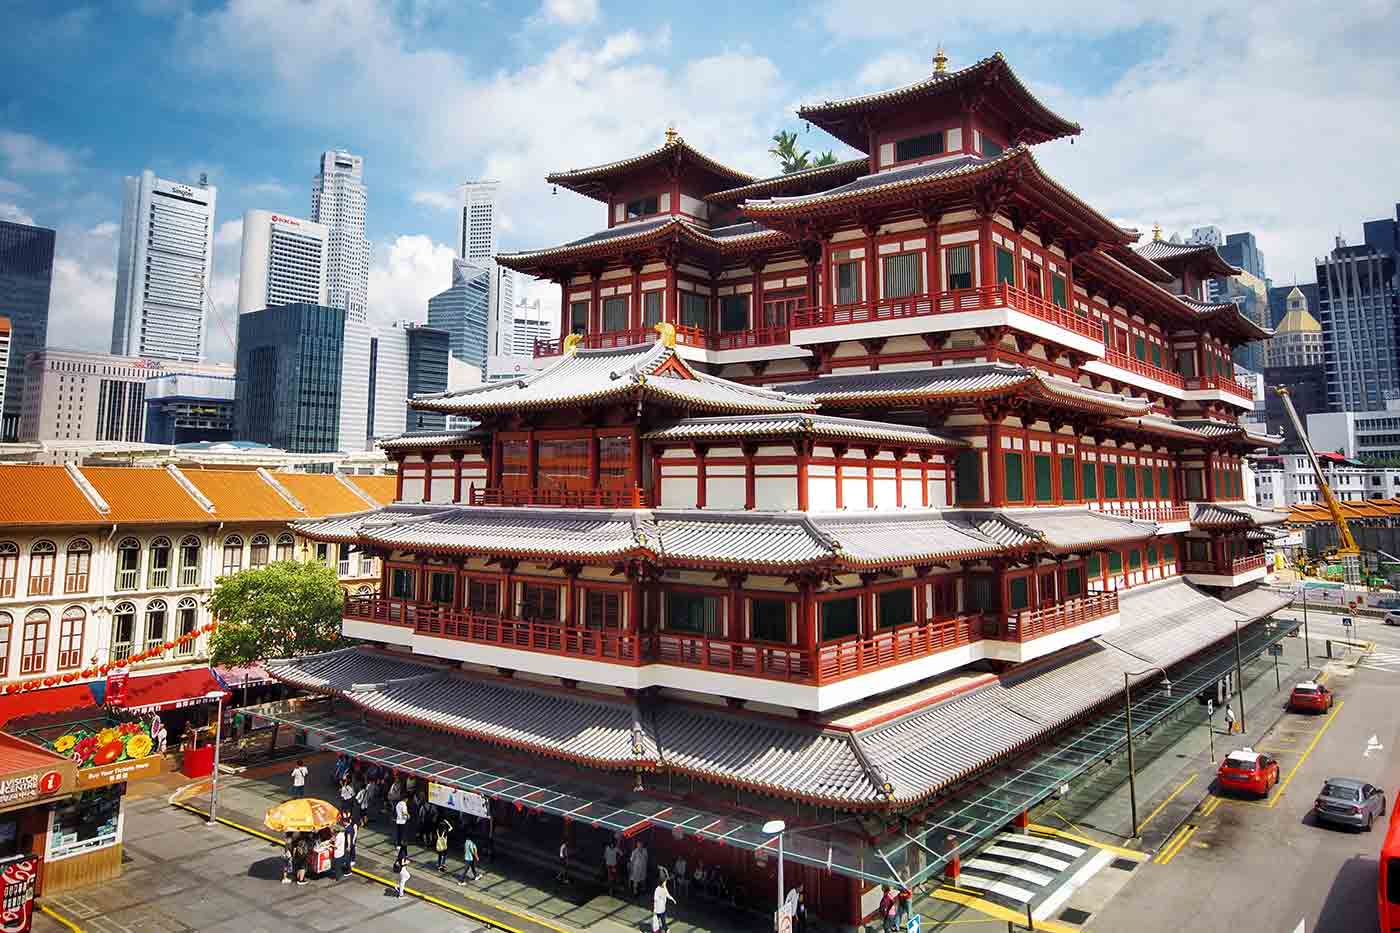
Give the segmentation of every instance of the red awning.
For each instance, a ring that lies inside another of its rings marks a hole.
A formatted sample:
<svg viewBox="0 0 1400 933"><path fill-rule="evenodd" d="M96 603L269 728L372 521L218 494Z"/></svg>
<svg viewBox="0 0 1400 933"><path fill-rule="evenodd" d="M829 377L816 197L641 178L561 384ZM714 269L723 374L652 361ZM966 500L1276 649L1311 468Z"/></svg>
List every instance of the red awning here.
<svg viewBox="0 0 1400 933"><path fill-rule="evenodd" d="M137 712L148 712L194 705L216 701L209 694L227 695L209 667L131 677L127 684L124 709Z"/></svg>
<svg viewBox="0 0 1400 933"><path fill-rule="evenodd" d="M40 715L59 717L75 711L100 709L98 695L105 695L105 680L47 688L0 696L0 726L15 720Z"/></svg>

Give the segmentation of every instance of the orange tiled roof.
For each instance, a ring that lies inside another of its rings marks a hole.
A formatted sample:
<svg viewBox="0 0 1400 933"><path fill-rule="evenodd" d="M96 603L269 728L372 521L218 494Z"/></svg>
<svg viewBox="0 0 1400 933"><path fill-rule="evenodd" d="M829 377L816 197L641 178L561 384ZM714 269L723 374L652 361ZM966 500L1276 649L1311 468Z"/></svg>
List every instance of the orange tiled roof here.
<svg viewBox="0 0 1400 933"><path fill-rule="evenodd" d="M0 467L0 525L98 524L105 518L82 492L63 467L23 464Z"/></svg>
<svg viewBox="0 0 1400 933"><path fill-rule="evenodd" d="M291 520L305 518L309 514L297 510L254 470L182 470L183 474L207 497L214 503L218 518L227 521L254 520Z"/></svg>
<svg viewBox="0 0 1400 933"><path fill-rule="evenodd" d="M80 470L111 508L102 518L108 522L125 523L158 522L197 522L214 520L214 516L201 506L180 483L165 469L133 467L84 467Z"/></svg>
<svg viewBox="0 0 1400 933"><path fill-rule="evenodd" d="M397 488L397 479L394 475L382 474L374 475L355 475L346 477L382 505L387 505L394 502Z"/></svg>
<svg viewBox="0 0 1400 933"><path fill-rule="evenodd" d="M309 516L323 517L364 511L372 507L332 474L284 473L274 473L273 477L278 483L284 486L304 505Z"/></svg>

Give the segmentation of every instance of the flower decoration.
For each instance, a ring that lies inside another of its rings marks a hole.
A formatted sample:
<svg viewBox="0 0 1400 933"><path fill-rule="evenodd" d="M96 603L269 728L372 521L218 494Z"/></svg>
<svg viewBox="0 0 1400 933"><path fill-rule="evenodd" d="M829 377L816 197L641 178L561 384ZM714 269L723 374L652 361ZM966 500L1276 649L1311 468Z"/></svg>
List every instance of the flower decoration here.
<svg viewBox="0 0 1400 933"><path fill-rule="evenodd" d="M53 742L54 751L63 755L69 755L77 745L79 741L77 736L71 733L61 736Z"/></svg>
<svg viewBox="0 0 1400 933"><path fill-rule="evenodd" d="M128 758L139 759L147 757L152 751L153 743L149 735L142 732L138 732L128 736L125 742L125 752Z"/></svg>
<svg viewBox="0 0 1400 933"><path fill-rule="evenodd" d="M108 745L120 737L120 727L112 726L103 729L98 732L96 736L96 740L99 745L104 746Z"/></svg>

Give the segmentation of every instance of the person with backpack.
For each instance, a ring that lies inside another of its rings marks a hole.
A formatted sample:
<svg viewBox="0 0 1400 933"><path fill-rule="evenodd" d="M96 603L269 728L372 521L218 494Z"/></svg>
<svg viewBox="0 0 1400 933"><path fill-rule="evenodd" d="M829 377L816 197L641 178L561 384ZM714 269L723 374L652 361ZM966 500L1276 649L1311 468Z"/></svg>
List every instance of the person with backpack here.
<svg viewBox="0 0 1400 933"><path fill-rule="evenodd" d="M446 864L449 841L452 830L452 825L449 819L444 816L437 824L434 844L437 855L437 871L442 872L446 871Z"/></svg>

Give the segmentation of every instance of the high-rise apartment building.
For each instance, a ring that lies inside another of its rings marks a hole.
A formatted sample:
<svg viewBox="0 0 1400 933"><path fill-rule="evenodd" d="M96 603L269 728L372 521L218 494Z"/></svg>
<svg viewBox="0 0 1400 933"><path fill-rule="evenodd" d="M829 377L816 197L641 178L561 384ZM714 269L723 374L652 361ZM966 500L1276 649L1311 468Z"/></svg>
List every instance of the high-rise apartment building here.
<svg viewBox="0 0 1400 933"><path fill-rule="evenodd" d="M321 156L320 171L313 180L312 199L312 220L328 228L327 275L327 305L347 310L349 321L367 321L367 300L370 248L366 235L367 190L364 182L362 157L338 149L325 151Z"/></svg>
<svg viewBox="0 0 1400 933"><path fill-rule="evenodd" d="M1319 304L1328 387L1328 407L1335 412L1355 412L1381 409L1400 398L1400 204L1397 208L1397 219L1374 220L1363 225L1363 244L1347 245L1339 236L1332 252L1316 261Z"/></svg>
<svg viewBox="0 0 1400 933"><path fill-rule="evenodd" d="M230 378L234 371L226 364L161 360L48 347L28 355L23 372L23 398L17 439L24 441L72 440L140 442L145 440L148 382L154 377L176 374Z"/></svg>
<svg viewBox="0 0 1400 933"><path fill-rule="evenodd" d="M29 353L42 349L46 344L55 239L54 230L19 223L0 221L0 314L9 319L8 353L0 396L0 440L12 441L18 438L25 380L24 375L25 358Z"/></svg>
<svg viewBox="0 0 1400 933"><path fill-rule="evenodd" d="M428 300L427 320L428 326L446 331L450 336L451 354L457 359L474 367L480 372L485 371L488 354L488 330L491 270L489 266L481 265L460 258L453 261L451 287Z"/></svg>
<svg viewBox="0 0 1400 933"><path fill-rule="evenodd" d="M111 350L112 355L190 361L202 360L211 280L214 224L217 189L203 177L196 186L159 178L147 169L140 177L126 177L118 261Z"/></svg>
<svg viewBox="0 0 1400 933"><path fill-rule="evenodd" d="M343 352L347 312L343 309L307 304L290 304L239 315L234 416L234 436L292 452L331 452L338 449L341 402Z"/></svg>
<svg viewBox="0 0 1400 933"><path fill-rule="evenodd" d="M324 224L262 210L249 210L244 215L238 301L239 314L277 305L300 303L326 305L328 300L327 271L329 232Z"/></svg>
<svg viewBox="0 0 1400 933"><path fill-rule="evenodd" d="M460 189L462 203L458 217L457 240L458 256L490 271L489 314L487 332L487 359L493 356L511 356L511 331L516 288L514 271L496 264L494 257L497 250L497 219L496 202L499 184L493 180L464 183Z"/></svg>

